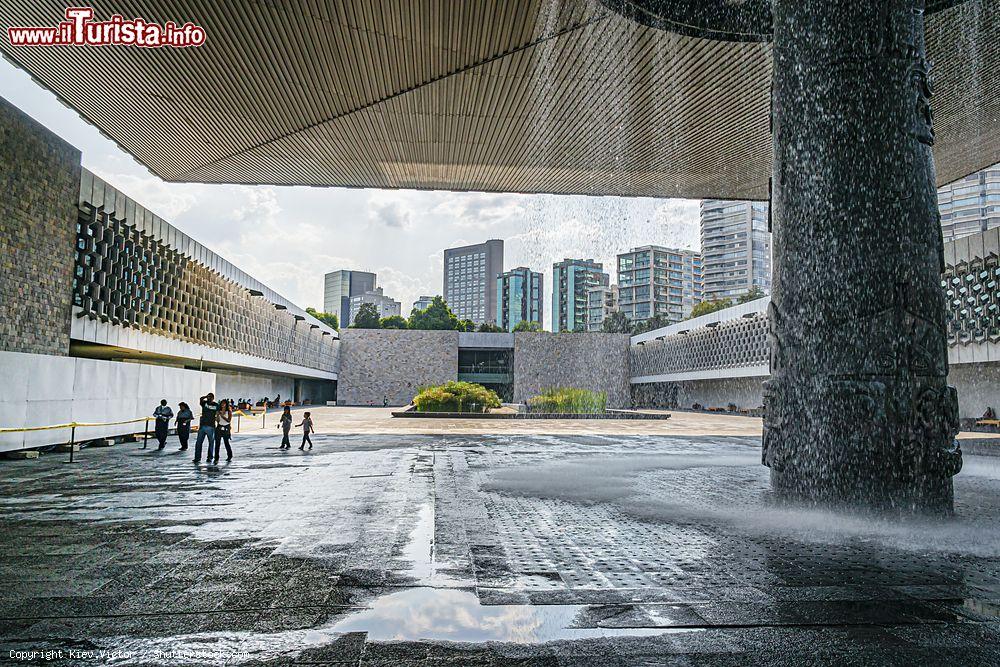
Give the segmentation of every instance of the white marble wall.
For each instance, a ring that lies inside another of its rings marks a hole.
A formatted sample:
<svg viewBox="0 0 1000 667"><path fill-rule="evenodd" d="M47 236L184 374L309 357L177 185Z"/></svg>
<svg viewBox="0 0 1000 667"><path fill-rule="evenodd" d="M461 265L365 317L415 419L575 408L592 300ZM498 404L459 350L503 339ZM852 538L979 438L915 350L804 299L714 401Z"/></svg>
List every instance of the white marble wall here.
<svg viewBox="0 0 1000 667"><path fill-rule="evenodd" d="M1000 411L1000 364L994 363L965 363L963 364L952 364L949 369L949 384L956 387L958 394L960 417L964 419L981 417L989 406L996 411Z"/></svg>
<svg viewBox="0 0 1000 667"><path fill-rule="evenodd" d="M150 415L161 398L166 398L174 409L180 399L194 405L197 398L215 388L215 374L161 366L46 355L0 352L0 420L0 428L36 426L73 422L103 422L124 420ZM68 441L69 429L6 434L0 434L0 452L59 443ZM131 433L137 429L134 425L77 428L77 439L82 440Z"/></svg>
<svg viewBox="0 0 1000 667"><path fill-rule="evenodd" d="M272 399L279 394L284 399L292 399L294 391L294 379L289 377L267 376L243 372L231 372L216 371L216 392L219 398L248 399L254 402L265 397Z"/></svg>

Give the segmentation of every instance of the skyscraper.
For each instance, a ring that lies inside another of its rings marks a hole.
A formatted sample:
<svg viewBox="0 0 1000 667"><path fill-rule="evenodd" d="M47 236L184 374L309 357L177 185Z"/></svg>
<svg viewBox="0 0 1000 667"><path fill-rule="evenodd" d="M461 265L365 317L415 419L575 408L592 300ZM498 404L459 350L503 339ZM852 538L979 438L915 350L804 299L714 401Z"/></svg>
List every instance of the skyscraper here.
<svg viewBox="0 0 1000 667"><path fill-rule="evenodd" d="M376 274L362 271L341 270L324 274L324 312L337 314L341 326L347 326L351 321L351 297L358 296L375 289L376 281Z"/></svg>
<svg viewBox="0 0 1000 667"><path fill-rule="evenodd" d="M1000 226L1000 163L958 180L938 190L938 200L944 241L950 241L989 230Z"/></svg>
<svg viewBox="0 0 1000 667"><path fill-rule="evenodd" d="M539 272L534 272L525 267L519 267L499 275L496 280L496 295L497 301L496 324L507 331L512 331L522 321L542 323L543 315L543 275Z"/></svg>
<svg viewBox="0 0 1000 667"><path fill-rule="evenodd" d="M552 331L582 331L586 329L587 306L587 293L590 288L601 286L608 286L610 282L608 274L603 272L603 265L591 259L566 259L553 265L552 322Z"/></svg>
<svg viewBox="0 0 1000 667"><path fill-rule="evenodd" d="M497 308L497 298L496 281L498 275L503 272L503 240L489 240L484 243L448 249L444 251L443 295L450 309L462 320L467 319L479 324L486 322L495 323Z"/></svg>
<svg viewBox="0 0 1000 667"><path fill-rule="evenodd" d="M664 316L668 321L677 322L687 317L696 303L702 300L702 261L699 253L689 250L671 249L653 245L636 248L617 256L618 270L619 310L634 322L640 322L655 316Z"/></svg>
<svg viewBox="0 0 1000 667"><path fill-rule="evenodd" d="M703 262L703 293L706 300L713 299L734 298L747 293L755 285L768 294L771 288L771 235L768 229L768 210L766 202L703 200L700 207L701 243Z"/></svg>

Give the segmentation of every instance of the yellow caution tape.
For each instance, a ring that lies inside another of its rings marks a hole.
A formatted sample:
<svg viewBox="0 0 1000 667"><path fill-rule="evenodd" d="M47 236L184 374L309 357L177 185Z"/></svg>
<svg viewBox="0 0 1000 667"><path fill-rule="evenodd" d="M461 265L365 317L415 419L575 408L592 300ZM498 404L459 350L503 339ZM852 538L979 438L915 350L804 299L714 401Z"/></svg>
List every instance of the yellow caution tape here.
<svg viewBox="0 0 1000 667"><path fill-rule="evenodd" d="M145 421L152 421L156 418L152 416L128 420L109 422L73 422L61 424L31 427L9 428L0 428L0 433L29 432L71 428L94 427L144 422ZM255 418L263 414L248 413L238 409L234 414Z"/></svg>
<svg viewBox="0 0 1000 667"><path fill-rule="evenodd" d="M72 422L63 424L43 426L14 428L0 428L0 433L22 432L37 431L84 427L93 427L143 422L155 419L154 417L146 417L112 422L100 422L96 423L80 422Z"/></svg>

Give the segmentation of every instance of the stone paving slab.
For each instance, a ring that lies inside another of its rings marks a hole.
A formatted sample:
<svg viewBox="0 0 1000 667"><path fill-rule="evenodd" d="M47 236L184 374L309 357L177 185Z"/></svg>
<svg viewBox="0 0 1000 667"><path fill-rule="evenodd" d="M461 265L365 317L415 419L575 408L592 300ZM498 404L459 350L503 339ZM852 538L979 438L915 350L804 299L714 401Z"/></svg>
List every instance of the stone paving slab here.
<svg viewBox="0 0 1000 667"><path fill-rule="evenodd" d="M123 447L84 450L71 467L58 455L0 463L0 644L4 658L18 663L16 651L64 650L65 655L44 664L645 665L1000 664L1000 467L993 459L971 457L956 481L956 518L942 523L850 515L778 505L770 497L755 438L642 434L318 435L313 452L279 452L274 434L243 433L235 439L236 458L229 464L195 466L183 454Z"/></svg>

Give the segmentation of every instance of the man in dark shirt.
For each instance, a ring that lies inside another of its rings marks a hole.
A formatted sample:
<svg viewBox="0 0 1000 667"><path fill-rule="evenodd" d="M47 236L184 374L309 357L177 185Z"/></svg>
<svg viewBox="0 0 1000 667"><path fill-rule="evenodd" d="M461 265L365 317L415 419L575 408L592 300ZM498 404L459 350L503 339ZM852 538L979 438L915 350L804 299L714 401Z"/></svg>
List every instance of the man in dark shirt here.
<svg viewBox="0 0 1000 667"><path fill-rule="evenodd" d="M213 393L209 393L199 399L201 407L201 414L194 455L194 463L200 463L203 442L206 438L208 442L207 456L206 461L212 461L216 443L215 430L216 424L216 417L219 407Z"/></svg>

